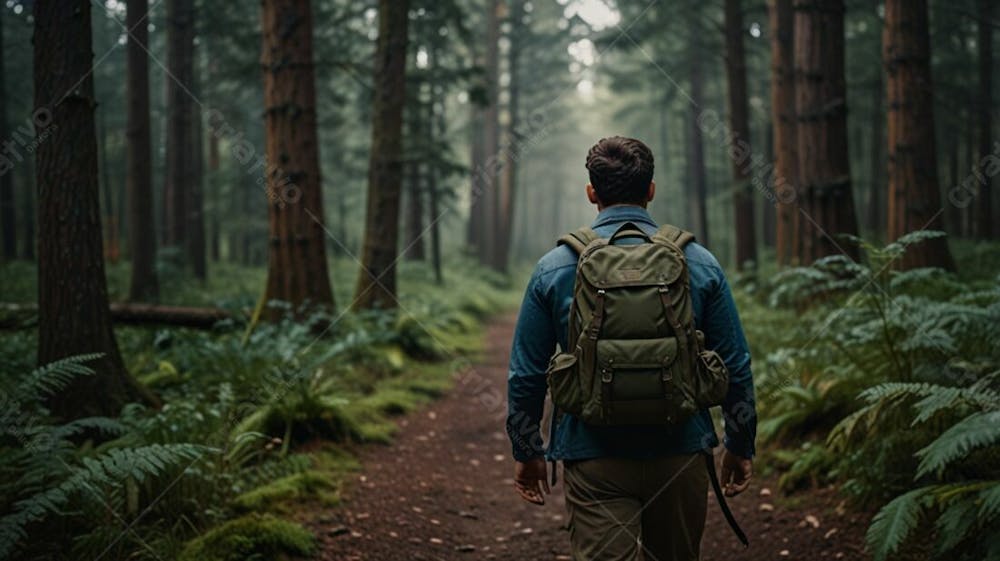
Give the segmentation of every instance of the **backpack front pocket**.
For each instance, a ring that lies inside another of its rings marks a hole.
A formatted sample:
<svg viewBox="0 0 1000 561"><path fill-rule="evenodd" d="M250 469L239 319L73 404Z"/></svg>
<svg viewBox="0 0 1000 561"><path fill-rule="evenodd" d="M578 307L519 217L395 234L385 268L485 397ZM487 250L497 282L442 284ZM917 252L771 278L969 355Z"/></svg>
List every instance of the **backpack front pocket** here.
<svg viewBox="0 0 1000 561"><path fill-rule="evenodd" d="M679 405L685 400L684 392L678 390L674 365L678 357L678 340L672 337L650 339L602 339L597 342L596 349L594 382L596 395L601 403L601 424L622 424L673 424L681 420Z"/></svg>

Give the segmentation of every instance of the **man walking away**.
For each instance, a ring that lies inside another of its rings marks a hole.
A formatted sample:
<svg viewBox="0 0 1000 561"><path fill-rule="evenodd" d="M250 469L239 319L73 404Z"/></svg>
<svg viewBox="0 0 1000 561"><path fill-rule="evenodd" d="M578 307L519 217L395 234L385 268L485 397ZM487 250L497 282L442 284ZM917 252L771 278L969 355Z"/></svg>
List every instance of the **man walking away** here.
<svg viewBox="0 0 1000 561"><path fill-rule="evenodd" d="M588 153L586 164L590 181L585 192L599 212L591 226L562 237L557 246L538 261L523 300L513 342L509 369L507 429L515 461L515 488L525 500L542 505L549 490L546 461L564 461L565 489L574 559L592 561L646 559L652 561L697 561L705 523L709 482L719 485L709 451L718 444L708 407L722 405L725 432L721 477L724 495L732 497L747 489L752 471L756 418L749 352L727 280L717 260L688 233L669 225L660 227L645 210L655 193L652 152L641 141L617 136L600 140ZM555 413L547 451L543 449L539 428L547 389L551 392ZM724 511L740 538L745 540L720 496Z"/></svg>

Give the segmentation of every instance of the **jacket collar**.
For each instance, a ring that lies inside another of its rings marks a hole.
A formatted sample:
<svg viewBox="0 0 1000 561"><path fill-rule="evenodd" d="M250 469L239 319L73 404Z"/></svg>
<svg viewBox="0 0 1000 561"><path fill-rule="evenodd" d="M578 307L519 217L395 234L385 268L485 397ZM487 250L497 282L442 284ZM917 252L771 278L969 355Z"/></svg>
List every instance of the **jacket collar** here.
<svg viewBox="0 0 1000 561"><path fill-rule="evenodd" d="M645 223L656 228L657 224L652 218L647 211L647 210L639 206L633 205L616 205L602 209L590 227L596 228L614 223L619 223L628 221Z"/></svg>

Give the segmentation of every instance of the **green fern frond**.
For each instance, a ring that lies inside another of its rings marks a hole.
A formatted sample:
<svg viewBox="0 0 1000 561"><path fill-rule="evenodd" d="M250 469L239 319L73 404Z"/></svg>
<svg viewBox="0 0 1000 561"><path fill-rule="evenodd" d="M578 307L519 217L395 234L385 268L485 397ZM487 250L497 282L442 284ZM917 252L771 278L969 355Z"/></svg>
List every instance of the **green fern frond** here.
<svg viewBox="0 0 1000 561"><path fill-rule="evenodd" d="M979 517L986 522L990 522L995 518L1000 517L1000 481L994 481L993 485L981 491L979 497L980 504Z"/></svg>
<svg viewBox="0 0 1000 561"><path fill-rule="evenodd" d="M0 518L0 558L6 558L26 536L25 527L30 523L41 520L50 515L60 513L71 498L85 493L100 495L99 487L111 484L123 485L126 480L142 481L146 478L162 475L169 469L193 462L212 449L202 446L190 444L176 444L164 445L154 444L147 447L116 449L96 458L83 458L82 465L74 468L69 476L59 483L29 497L16 502L12 513Z"/></svg>
<svg viewBox="0 0 1000 561"><path fill-rule="evenodd" d="M883 561L903 544L916 527L926 508L933 503L934 486L916 489L899 496L887 504L875 515L866 535L866 540L873 554L874 561Z"/></svg>
<svg viewBox="0 0 1000 561"><path fill-rule="evenodd" d="M917 479L932 472L940 474L950 463L967 455L970 451L985 446L991 445L1000 441L1000 411L984 411L971 414L951 427L930 444L917 452L916 456L921 459L916 476Z"/></svg>
<svg viewBox="0 0 1000 561"><path fill-rule="evenodd" d="M54 394L68 386L73 379L79 376L94 375L94 370L85 364L103 357L102 353L94 353L74 356L63 358L40 367L27 376L20 384L17 391L18 401L34 400Z"/></svg>
<svg viewBox="0 0 1000 561"><path fill-rule="evenodd" d="M52 432L52 438L63 440L89 430L98 432L107 435L118 435L123 434L128 429L117 420L106 417L87 417L74 420L55 428Z"/></svg>
<svg viewBox="0 0 1000 561"><path fill-rule="evenodd" d="M974 501L957 499L949 502L938 517L935 523L940 538L937 544L938 552L946 552L956 547L963 542L976 527L977 523L976 510L976 505Z"/></svg>

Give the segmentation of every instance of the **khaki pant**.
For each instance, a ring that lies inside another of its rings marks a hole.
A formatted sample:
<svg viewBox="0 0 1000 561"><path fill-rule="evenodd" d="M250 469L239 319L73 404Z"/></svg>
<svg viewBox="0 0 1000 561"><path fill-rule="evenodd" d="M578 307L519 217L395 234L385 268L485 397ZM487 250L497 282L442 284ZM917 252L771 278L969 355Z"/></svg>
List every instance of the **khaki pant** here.
<svg viewBox="0 0 1000 561"><path fill-rule="evenodd" d="M695 454L643 460L607 458L565 462L565 492L570 521L570 535L574 561L697 561L707 512L708 476L703 458Z"/></svg>

